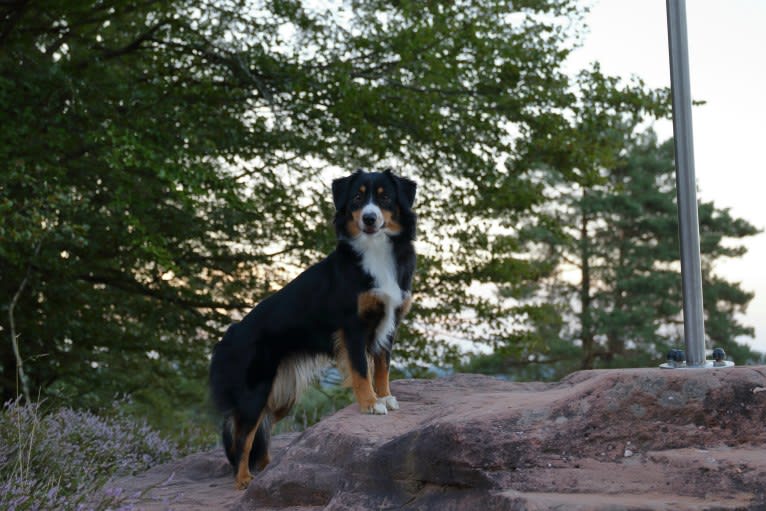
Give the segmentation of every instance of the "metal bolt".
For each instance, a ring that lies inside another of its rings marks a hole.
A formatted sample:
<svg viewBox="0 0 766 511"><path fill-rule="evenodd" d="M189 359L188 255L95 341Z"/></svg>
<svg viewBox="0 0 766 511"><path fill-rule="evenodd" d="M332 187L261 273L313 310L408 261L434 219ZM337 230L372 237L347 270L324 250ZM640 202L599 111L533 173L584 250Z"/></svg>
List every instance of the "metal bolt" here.
<svg viewBox="0 0 766 511"><path fill-rule="evenodd" d="M668 351L667 356L667 360L669 365L673 367L678 367L682 366L685 360L685 354L683 350L673 348Z"/></svg>
<svg viewBox="0 0 766 511"><path fill-rule="evenodd" d="M716 365L722 365L725 360L726 356L725 352L722 348L718 347L714 349L712 354L715 366Z"/></svg>

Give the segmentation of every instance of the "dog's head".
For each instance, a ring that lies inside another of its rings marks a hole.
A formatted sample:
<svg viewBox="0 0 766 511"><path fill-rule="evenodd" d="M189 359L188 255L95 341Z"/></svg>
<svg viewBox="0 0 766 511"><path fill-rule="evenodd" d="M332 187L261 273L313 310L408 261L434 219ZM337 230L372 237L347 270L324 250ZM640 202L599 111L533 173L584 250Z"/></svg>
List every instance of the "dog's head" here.
<svg viewBox="0 0 766 511"><path fill-rule="evenodd" d="M334 180L332 184L333 198L336 210L335 225L338 235L351 239L355 239L361 236L404 236L410 239L414 239L415 223L415 216L412 210L416 191L416 184L412 180L394 175L390 169L383 172L365 172L360 169L349 176Z"/></svg>

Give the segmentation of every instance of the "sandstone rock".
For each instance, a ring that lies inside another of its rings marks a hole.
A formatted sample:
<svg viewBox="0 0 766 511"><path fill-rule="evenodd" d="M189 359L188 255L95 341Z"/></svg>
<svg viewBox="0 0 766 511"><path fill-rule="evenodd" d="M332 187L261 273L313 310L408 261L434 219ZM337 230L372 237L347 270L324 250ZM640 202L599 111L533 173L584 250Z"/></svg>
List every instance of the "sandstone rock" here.
<svg viewBox="0 0 766 511"><path fill-rule="evenodd" d="M652 369L578 372L556 384L506 382L484 376L458 375L443 379L396 381L391 386L402 408L385 416L360 415L354 406L348 407L296 437L278 440L286 447L274 449L272 464L256 476L244 494L235 492L227 467L210 466L210 479L188 477L190 493L216 483L222 509L230 505L239 510L272 509L433 509L437 510L542 509L766 509L766 391L766 367L738 367L718 370L668 370ZM225 463L221 452L203 455L220 464ZM194 473L200 472L194 457L187 462ZM191 507L179 504L177 509L211 509L216 507Z"/></svg>

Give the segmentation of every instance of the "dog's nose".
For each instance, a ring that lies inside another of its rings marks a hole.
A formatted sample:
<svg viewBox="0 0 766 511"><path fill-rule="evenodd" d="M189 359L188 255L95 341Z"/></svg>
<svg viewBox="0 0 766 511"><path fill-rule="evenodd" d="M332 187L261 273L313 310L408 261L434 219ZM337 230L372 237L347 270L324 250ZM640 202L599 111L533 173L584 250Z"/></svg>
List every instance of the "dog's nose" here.
<svg viewBox="0 0 766 511"><path fill-rule="evenodd" d="M372 226L376 223L377 219L377 215L373 213L366 213L368 214L364 214L362 218L363 222L366 226Z"/></svg>

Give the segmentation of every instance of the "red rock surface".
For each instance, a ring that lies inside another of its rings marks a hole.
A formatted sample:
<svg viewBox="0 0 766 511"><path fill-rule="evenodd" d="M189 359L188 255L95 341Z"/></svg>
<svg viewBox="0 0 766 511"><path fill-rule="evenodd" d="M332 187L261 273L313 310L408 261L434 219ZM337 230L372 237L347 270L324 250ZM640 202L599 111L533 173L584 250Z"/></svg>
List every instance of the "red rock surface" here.
<svg viewBox="0 0 766 511"><path fill-rule="evenodd" d="M140 476L115 482L131 492L148 489L133 501L142 509L295 509L432 509L436 510L545 509L611 510L616 509L766 509L766 367L740 367L714 370L668 370L652 369L578 372L556 384L506 382L482 376L459 375L437 380L405 380L391 384L402 408L385 416L361 415L352 405L297 436L275 438L272 464L257 475L245 493L235 491L231 474L220 450L199 454L156 468Z"/></svg>

